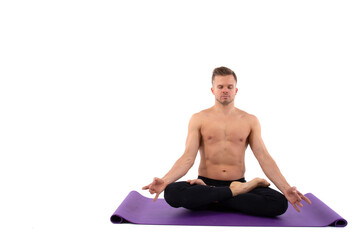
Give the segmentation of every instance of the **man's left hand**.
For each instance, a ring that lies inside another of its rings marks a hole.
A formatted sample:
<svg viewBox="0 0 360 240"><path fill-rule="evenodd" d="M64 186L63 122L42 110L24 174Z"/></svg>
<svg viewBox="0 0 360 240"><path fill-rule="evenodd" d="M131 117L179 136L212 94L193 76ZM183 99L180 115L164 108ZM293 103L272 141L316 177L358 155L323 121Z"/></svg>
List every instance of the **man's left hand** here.
<svg viewBox="0 0 360 240"><path fill-rule="evenodd" d="M287 199L298 212L300 212L300 211L299 207L303 207L301 201L304 200L309 204L311 204L311 201L296 189L296 187L291 187L285 191L284 194Z"/></svg>
<svg viewBox="0 0 360 240"><path fill-rule="evenodd" d="M192 185L196 184L197 185L206 185L204 181L200 179L195 179L191 180L188 180L186 181Z"/></svg>

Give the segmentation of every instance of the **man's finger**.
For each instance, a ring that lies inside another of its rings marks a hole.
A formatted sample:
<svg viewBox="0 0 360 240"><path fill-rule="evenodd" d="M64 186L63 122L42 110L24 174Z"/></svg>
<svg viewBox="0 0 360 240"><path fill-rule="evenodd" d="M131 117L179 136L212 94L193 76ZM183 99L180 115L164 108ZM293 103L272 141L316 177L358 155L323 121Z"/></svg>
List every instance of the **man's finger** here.
<svg viewBox="0 0 360 240"><path fill-rule="evenodd" d="M299 212L300 212L300 209L294 204L292 204L293 207Z"/></svg>
<svg viewBox="0 0 360 240"><path fill-rule="evenodd" d="M154 203L158 198L160 194L158 192L153 200Z"/></svg>
<svg viewBox="0 0 360 240"><path fill-rule="evenodd" d="M296 199L299 203L302 199L301 196L302 194L300 192L296 191L295 190L294 194L296 198Z"/></svg>
<svg viewBox="0 0 360 240"><path fill-rule="evenodd" d="M144 186L142 189L142 190L146 190L150 188L148 187L151 185L146 185L148 186Z"/></svg>
<svg viewBox="0 0 360 240"><path fill-rule="evenodd" d="M197 184L202 185L206 185L204 181L200 179L196 179L197 183Z"/></svg>
<svg viewBox="0 0 360 240"><path fill-rule="evenodd" d="M295 203L302 208L303 206L304 205L300 202Z"/></svg>
<svg viewBox="0 0 360 240"><path fill-rule="evenodd" d="M308 204L312 204L310 200L305 196L303 194L302 199L305 200Z"/></svg>
<svg viewBox="0 0 360 240"><path fill-rule="evenodd" d="M194 180L189 180L189 182L191 185L198 184L197 181L197 179L192 179Z"/></svg>
<svg viewBox="0 0 360 240"><path fill-rule="evenodd" d="M301 200L298 201L305 200L308 204L312 204L310 200L308 198L298 191L297 190L297 194L300 196Z"/></svg>

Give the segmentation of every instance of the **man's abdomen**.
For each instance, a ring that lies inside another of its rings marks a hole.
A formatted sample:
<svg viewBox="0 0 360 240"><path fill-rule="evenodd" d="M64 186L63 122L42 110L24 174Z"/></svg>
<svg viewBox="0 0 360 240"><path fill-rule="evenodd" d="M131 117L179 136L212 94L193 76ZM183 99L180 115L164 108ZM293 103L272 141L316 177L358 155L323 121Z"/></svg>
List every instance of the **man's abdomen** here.
<svg viewBox="0 0 360 240"><path fill-rule="evenodd" d="M202 164L200 164L199 169L199 175L205 177L217 180L225 180L227 181L236 180L244 177L245 171L244 161L242 161L235 165L221 164L214 164L208 161L206 163Z"/></svg>

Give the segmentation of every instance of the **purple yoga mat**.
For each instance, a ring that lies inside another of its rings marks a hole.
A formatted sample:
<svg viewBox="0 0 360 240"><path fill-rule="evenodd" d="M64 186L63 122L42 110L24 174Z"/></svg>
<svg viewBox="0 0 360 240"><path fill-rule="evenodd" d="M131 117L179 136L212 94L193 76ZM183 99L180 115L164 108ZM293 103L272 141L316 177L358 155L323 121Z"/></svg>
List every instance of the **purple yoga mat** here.
<svg viewBox="0 0 360 240"><path fill-rule="evenodd" d="M289 227L321 227L326 226L345 227L348 222L311 193L304 195L309 198L312 203L311 205L305 203L299 214L289 203L289 208L283 215L273 218L251 216L239 213L232 212L212 211L194 211L181 208L174 208L168 205L164 199L158 199L155 203L151 198L147 198L135 191L131 191L111 217L111 222L116 223L130 223L139 224L162 225L194 225L217 226L266 226Z"/></svg>

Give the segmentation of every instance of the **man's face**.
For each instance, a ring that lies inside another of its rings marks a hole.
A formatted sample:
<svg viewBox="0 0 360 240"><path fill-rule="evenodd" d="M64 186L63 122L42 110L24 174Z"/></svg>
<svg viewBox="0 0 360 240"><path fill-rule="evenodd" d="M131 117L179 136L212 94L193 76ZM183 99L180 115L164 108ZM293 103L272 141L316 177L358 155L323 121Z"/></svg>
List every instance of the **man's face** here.
<svg viewBox="0 0 360 240"><path fill-rule="evenodd" d="M215 96L216 101L224 105L228 105L229 103L233 102L236 94L238 90L236 87L236 83L235 79L233 75L228 75L224 76L215 76L213 83L213 87L211 89L212 92Z"/></svg>

